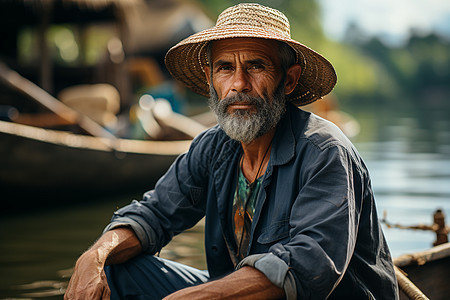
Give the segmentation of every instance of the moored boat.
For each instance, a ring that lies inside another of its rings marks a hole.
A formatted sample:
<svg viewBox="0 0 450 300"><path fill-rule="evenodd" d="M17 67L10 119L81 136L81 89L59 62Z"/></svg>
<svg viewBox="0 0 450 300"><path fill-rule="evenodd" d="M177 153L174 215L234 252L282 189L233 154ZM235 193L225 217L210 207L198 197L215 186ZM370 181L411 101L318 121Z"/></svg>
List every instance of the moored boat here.
<svg viewBox="0 0 450 300"><path fill-rule="evenodd" d="M449 298L450 292L450 287L449 283L450 275L450 243L447 243L439 245L425 251L402 255L394 259L394 263L397 268L397 276L400 288L400 299L423 299L444 300Z"/></svg>
<svg viewBox="0 0 450 300"><path fill-rule="evenodd" d="M394 224L387 221L385 211L382 221L388 228L394 228L414 230L430 231L436 233L436 239L433 244L434 247L427 250L402 255L394 259L394 264L400 292L400 300L409 299L422 300L431 299L435 300L443 299L447 299L450 294L450 285L448 285L450 277L450 244L448 238L448 234L450 231L450 227L446 225L445 219L445 215L442 209L437 209L433 215L433 224L429 225L423 224L405 226L401 224Z"/></svg>
<svg viewBox="0 0 450 300"><path fill-rule="evenodd" d="M190 144L191 140L173 141L152 141L102 138L46 129L9 122L0 121L0 186L3 193L15 197L4 197L11 203L2 203L3 207L14 206L13 200L19 198L28 198L32 201L41 201L55 196L61 201L75 194L114 192L129 190L140 187L151 188L159 177L165 172L178 155L186 151Z"/></svg>

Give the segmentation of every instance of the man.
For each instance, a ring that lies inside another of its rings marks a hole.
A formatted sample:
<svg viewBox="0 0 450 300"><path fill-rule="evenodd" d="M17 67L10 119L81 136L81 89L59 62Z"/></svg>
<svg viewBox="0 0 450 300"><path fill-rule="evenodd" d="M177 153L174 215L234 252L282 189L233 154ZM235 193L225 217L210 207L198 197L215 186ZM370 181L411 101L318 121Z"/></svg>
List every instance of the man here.
<svg viewBox="0 0 450 300"><path fill-rule="evenodd" d="M127 299L244 299L398 299L397 286L390 254L378 221L368 172L362 160L348 139L331 123L295 107L310 103L330 92L336 81L334 69L325 58L290 37L288 19L279 11L256 4L239 4L224 11L213 28L195 34L170 49L166 57L166 64L171 74L194 91L210 97L210 106L217 115L219 125L206 131L195 138L189 151L178 158L152 191L147 192L141 202L136 201L116 212L101 238L78 259L65 299L98 299L102 298ZM205 243L208 271L201 271L153 256L177 234L193 226L205 215Z"/></svg>

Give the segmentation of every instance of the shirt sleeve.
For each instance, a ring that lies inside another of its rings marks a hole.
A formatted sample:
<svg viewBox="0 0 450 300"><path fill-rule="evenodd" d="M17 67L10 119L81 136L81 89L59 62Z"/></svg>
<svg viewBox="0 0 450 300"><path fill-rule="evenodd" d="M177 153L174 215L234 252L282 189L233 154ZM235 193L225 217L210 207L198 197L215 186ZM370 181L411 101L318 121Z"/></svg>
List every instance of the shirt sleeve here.
<svg viewBox="0 0 450 300"><path fill-rule="evenodd" d="M350 153L345 149L339 146L331 146L326 149L310 149L312 152L302 158L309 162L304 164L300 170L299 183L300 189L291 207L289 239L286 243L277 243L271 246L269 251L285 262L290 267L289 271L295 279L296 288L299 299L326 299L340 282L350 262L355 247L358 231L359 213L362 202L364 191L361 174Z"/></svg>
<svg viewBox="0 0 450 300"><path fill-rule="evenodd" d="M264 274L268 278L270 282L284 290L285 294L287 300L293 300L297 299L297 294L295 280L292 274L288 265L283 260L271 253L267 253L263 254L256 254L248 256L241 261L236 267L236 269L240 269L244 266L250 266L255 268Z"/></svg>
<svg viewBox="0 0 450 300"><path fill-rule="evenodd" d="M157 183L154 189L145 193L141 201L134 200L128 205L118 210L114 213L110 223L105 229L105 231L120 227L128 227L134 231L141 244L144 251L151 254L157 253L171 240L173 236L193 226L204 216L206 203L205 182L207 184L208 172L205 167L209 158L208 153L201 145L209 145L198 141L205 137L200 136L192 142L189 152L179 156L166 173Z"/></svg>

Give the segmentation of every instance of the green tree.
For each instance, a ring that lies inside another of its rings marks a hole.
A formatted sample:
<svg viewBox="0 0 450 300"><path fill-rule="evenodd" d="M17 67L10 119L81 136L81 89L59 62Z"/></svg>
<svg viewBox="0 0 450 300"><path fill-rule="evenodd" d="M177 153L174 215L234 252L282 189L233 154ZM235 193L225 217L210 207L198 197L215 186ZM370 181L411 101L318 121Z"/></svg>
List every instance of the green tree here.
<svg viewBox="0 0 450 300"><path fill-rule="evenodd" d="M423 36L413 33L408 42L403 47L391 47L386 45L378 37L373 38L365 43L354 46L359 48L361 52L370 57L376 62L379 67L380 72L378 77L380 86L386 92L383 96L391 102L397 103L400 106L428 106L445 107L450 94L450 71L448 67L450 64L450 43L444 39L434 34ZM382 80L382 78L388 78L387 82Z"/></svg>

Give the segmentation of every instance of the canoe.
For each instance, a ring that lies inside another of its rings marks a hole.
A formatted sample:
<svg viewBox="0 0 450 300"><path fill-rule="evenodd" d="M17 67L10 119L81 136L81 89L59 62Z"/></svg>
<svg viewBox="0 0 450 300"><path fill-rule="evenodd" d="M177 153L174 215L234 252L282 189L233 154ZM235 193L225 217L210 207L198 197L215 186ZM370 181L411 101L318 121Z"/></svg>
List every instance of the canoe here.
<svg viewBox="0 0 450 300"><path fill-rule="evenodd" d="M450 291L450 244L448 242L434 247L428 250L404 255L394 259L394 264L396 268L396 272L400 288L400 299L427 299L440 300L449 299Z"/></svg>
<svg viewBox="0 0 450 300"><path fill-rule="evenodd" d="M151 188L157 180L168 168L178 155L188 150L191 140L171 141L154 141L123 139L112 139L89 136L2 121L0 121L0 186L3 195L10 195L14 197L4 197L10 200L20 198L30 198L44 200L48 198L57 197L62 201L69 196L84 194L116 193L120 191L127 191L139 188ZM2 203L4 207L8 207L7 203Z"/></svg>

